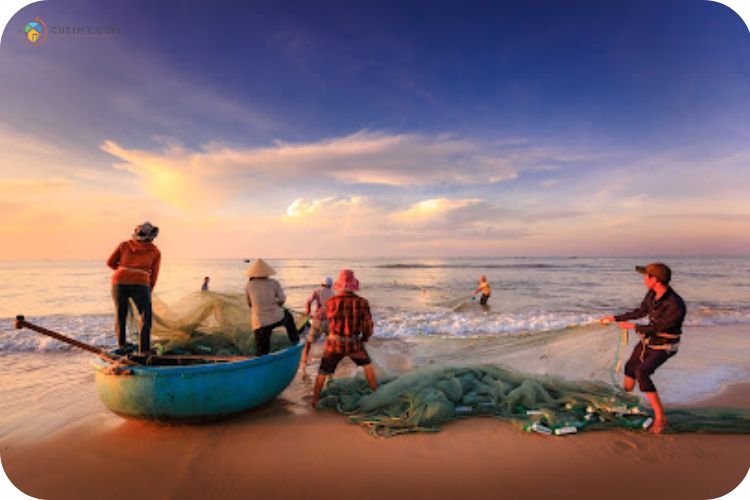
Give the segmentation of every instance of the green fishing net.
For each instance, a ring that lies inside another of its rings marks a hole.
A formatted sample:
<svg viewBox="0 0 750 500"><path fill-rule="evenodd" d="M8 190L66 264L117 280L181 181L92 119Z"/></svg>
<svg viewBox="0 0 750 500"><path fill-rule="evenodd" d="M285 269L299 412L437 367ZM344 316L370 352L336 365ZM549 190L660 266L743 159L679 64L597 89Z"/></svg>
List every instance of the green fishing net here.
<svg viewBox="0 0 750 500"><path fill-rule="evenodd" d="M470 367L418 368L395 378L385 378L374 393L362 377L331 380L323 391L319 406L336 410L348 416L351 421L368 427L372 435L387 436L412 432L437 432L441 425L456 419L477 416L489 416L508 420L526 431L554 435L566 435L584 430L621 428L642 429L649 426L651 419L641 406L638 397L602 382L572 382L556 377L525 374L497 366L486 365ZM716 409L684 409L667 411L670 432L699 432L750 433L750 412L742 410Z"/></svg>
<svg viewBox="0 0 750 500"><path fill-rule="evenodd" d="M152 298L153 315L152 334L152 344L157 351L163 354L243 355L255 355L255 341L250 319L251 309L247 304L244 294L230 294L211 292L194 292L169 305L156 296ZM291 346L285 328L281 327L274 330L271 337L271 352ZM307 318L298 314L294 314L299 329Z"/></svg>

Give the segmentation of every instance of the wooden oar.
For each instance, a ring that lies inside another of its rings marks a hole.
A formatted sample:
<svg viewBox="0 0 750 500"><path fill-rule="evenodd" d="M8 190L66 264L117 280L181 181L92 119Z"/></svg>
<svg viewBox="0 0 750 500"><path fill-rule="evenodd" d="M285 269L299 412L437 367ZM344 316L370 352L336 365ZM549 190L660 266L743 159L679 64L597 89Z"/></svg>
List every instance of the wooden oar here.
<svg viewBox="0 0 750 500"><path fill-rule="evenodd" d="M170 354L159 355L155 354L147 354L141 355L134 353L129 356L119 356L111 354L101 349L40 326L27 322L23 315L17 315L15 325L15 329L27 328L87 351L97 355L110 362L137 366L142 365L152 365L155 361L166 360L173 361L180 365L183 361L227 362L240 361L251 359L251 356L230 355L226 356L214 355L192 355Z"/></svg>
<svg viewBox="0 0 750 500"><path fill-rule="evenodd" d="M103 350L72 338L37 325L27 322L23 315L17 315L14 328L19 329L26 328L48 336L60 341L87 351L97 355L104 359L113 363L121 363L131 365L139 365L126 357L116 357Z"/></svg>

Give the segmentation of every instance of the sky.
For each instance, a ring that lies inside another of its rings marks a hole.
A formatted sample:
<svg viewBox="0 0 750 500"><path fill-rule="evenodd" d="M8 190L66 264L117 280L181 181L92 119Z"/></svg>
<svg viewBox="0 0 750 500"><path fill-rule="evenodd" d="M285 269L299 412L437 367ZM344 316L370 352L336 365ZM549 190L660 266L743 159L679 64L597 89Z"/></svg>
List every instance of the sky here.
<svg viewBox="0 0 750 500"><path fill-rule="evenodd" d="M748 255L750 244L750 31L727 6L702 0L395 2L236 2L51 0L26 6L9 21L0 45L0 259L104 259L146 219L162 229L157 244L166 258L301 258L338 257ZM43 43L31 44L24 27L39 17L48 31Z"/></svg>

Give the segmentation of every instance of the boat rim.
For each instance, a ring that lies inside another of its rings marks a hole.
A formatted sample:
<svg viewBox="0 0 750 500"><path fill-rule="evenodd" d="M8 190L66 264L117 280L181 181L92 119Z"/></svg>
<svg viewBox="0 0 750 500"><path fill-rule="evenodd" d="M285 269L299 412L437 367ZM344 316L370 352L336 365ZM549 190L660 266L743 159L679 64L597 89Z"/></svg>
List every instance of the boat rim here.
<svg viewBox="0 0 750 500"><path fill-rule="evenodd" d="M302 349L304 344L299 343L263 356L242 360L202 364L169 366L143 366L145 365L126 366L122 365L122 368L130 371L135 375L166 375L193 374L205 372L209 372L213 373L226 371L230 371L266 365L296 355L298 351ZM111 367L113 363L102 358L97 357L91 361L92 365L98 372L103 373Z"/></svg>

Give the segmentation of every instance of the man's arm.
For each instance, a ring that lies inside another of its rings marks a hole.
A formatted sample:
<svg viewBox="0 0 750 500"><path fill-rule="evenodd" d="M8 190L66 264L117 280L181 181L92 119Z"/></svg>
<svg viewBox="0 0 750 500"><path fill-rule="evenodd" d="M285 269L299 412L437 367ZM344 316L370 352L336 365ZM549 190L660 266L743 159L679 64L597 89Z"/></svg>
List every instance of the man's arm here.
<svg viewBox="0 0 750 500"><path fill-rule="evenodd" d="M311 305L313 301L314 301L316 297L317 291L316 291L312 293L312 295L306 300L305 307L305 314L306 316L310 316L311 310ZM320 301L318 301L318 310L320 307Z"/></svg>
<svg viewBox="0 0 750 500"><path fill-rule="evenodd" d="M150 287L152 291L156 284L158 277L160 269L160 264L161 256L160 251L157 250L155 257L153 261L152 266L150 278Z"/></svg>
<svg viewBox="0 0 750 500"><path fill-rule="evenodd" d="M641 318L647 315L649 311L650 299L651 292L647 293L639 307L629 312L614 316L614 320L618 322Z"/></svg>
<svg viewBox="0 0 750 500"><path fill-rule="evenodd" d="M115 270L118 268L121 255L121 248L120 250L121 245L118 245L114 251L108 259L106 263L108 267Z"/></svg>

